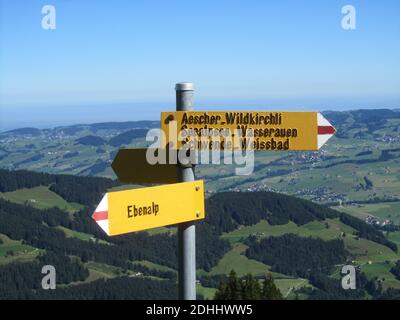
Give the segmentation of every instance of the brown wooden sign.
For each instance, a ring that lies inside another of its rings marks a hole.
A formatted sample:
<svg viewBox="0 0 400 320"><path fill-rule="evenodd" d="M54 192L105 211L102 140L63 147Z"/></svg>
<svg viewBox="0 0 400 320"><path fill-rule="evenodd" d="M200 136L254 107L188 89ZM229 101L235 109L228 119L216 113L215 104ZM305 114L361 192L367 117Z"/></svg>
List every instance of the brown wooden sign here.
<svg viewBox="0 0 400 320"><path fill-rule="evenodd" d="M144 148L142 149L120 149L112 163L112 169L120 181L125 183L154 184L174 183L178 182L177 167L175 164L157 164L153 165L148 162L146 158L146 153L148 149Z"/></svg>

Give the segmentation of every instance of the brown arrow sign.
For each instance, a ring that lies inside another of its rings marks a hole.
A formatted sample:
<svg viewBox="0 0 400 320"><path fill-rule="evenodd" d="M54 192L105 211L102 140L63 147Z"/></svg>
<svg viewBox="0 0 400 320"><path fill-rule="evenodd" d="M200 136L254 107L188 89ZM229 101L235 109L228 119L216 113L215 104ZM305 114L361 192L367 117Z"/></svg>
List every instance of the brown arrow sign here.
<svg viewBox="0 0 400 320"><path fill-rule="evenodd" d="M177 167L175 164L157 164L153 165L147 162L146 157L147 149L120 149L117 154L111 166L120 181L126 183L151 184L162 183L174 183L178 182Z"/></svg>

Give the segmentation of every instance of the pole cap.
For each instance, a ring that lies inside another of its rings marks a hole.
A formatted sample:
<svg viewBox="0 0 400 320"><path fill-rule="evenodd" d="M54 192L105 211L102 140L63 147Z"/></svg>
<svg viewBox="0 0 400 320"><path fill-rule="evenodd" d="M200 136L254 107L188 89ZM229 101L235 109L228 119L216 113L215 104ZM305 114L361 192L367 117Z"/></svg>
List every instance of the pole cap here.
<svg viewBox="0 0 400 320"><path fill-rule="evenodd" d="M194 91L194 87L193 83L189 82L180 82L182 83L177 83L175 86L175 90L178 91Z"/></svg>

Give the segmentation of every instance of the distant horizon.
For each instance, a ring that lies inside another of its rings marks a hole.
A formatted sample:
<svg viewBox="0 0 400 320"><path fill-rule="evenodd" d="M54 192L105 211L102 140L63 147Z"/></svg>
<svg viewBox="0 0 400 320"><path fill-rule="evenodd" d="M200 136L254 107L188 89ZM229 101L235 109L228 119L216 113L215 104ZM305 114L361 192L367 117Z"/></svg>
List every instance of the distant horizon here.
<svg viewBox="0 0 400 320"><path fill-rule="evenodd" d="M150 121L160 121L160 112L152 112L150 116L141 118L137 117L129 118L121 118L105 119L101 116L96 120L92 120L88 118L79 120L80 119L60 120L56 121L52 120L44 120L40 122L35 121L28 117L29 120L20 120L19 125L18 126L18 121L8 122L5 126L0 108L0 133L25 128L33 128L42 130L45 129L54 129L59 127L79 125L91 125L99 123L106 123L113 122L120 123L127 122ZM321 109L311 108L278 108L267 108L260 105L260 107L239 107L241 106L222 108L224 107L202 107L199 109L195 107L194 111L211 111L246 110L255 110L288 111L315 111L324 113L329 112L344 112L364 110L385 110L400 111L400 107L367 107L345 108L340 109L334 108ZM133 104L125 103L117 105L121 108L131 108ZM116 105L105 105L98 105L103 108L105 107L115 109ZM166 108L162 111L173 111L175 108ZM88 109L95 107L95 105L87 105L83 107L90 108ZM132 116L138 112L134 110L131 110ZM87 112L91 112L93 110L86 110ZM80 106L72 106L72 108L78 107ZM24 118L26 117L26 113L24 113Z"/></svg>

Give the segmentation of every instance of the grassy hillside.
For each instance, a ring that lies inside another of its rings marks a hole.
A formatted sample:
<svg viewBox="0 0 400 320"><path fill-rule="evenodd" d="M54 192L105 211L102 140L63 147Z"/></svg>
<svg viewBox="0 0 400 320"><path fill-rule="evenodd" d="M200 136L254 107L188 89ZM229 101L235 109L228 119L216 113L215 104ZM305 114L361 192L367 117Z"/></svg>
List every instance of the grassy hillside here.
<svg viewBox="0 0 400 320"><path fill-rule="evenodd" d="M342 223L337 219L327 219L323 221L314 221L298 227L293 221L283 225L270 225L267 221L263 220L252 226L244 227L228 233L223 234L222 238L226 239L232 242L236 242L244 239L251 235L255 235L259 237L276 236L291 233L306 237L311 236L319 237L325 240L341 237L343 233L351 234L356 230Z"/></svg>
<svg viewBox="0 0 400 320"><path fill-rule="evenodd" d="M268 266L265 265L257 261L249 259L241 254L245 251L246 247L243 243L236 243L233 247L229 252L225 254L215 267L210 271L209 275L224 274L229 274L229 273L233 267L239 276L243 276L248 273L256 275L261 275L265 274L268 270Z"/></svg>
<svg viewBox="0 0 400 320"><path fill-rule="evenodd" d="M22 244L22 241L18 240L13 240L9 238L4 234L0 234L1 243L0 244L0 265L5 264L17 262L24 262L33 260L40 254L41 250L28 245Z"/></svg>
<svg viewBox="0 0 400 320"><path fill-rule="evenodd" d="M45 186L38 186L40 187L28 188L30 189L25 188L10 192L0 193L0 197L13 202L21 204L26 204L41 209L49 208L53 207L57 207L72 213L77 211L83 207L81 204L68 202L58 195L51 191Z"/></svg>
<svg viewBox="0 0 400 320"><path fill-rule="evenodd" d="M86 233L73 230L60 226L57 227L57 228L63 231L65 234L67 238L76 238L80 240L86 241L90 241L95 242L102 244L109 244L108 242L100 239L97 239L94 235Z"/></svg>
<svg viewBox="0 0 400 320"><path fill-rule="evenodd" d="M340 210L348 213L358 217L361 219L365 219L368 216L374 216L378 218L382 221L387 219L392 220L395 224L400 225L400 204L399 200L394 202L390 202L367 204L357 204L345 206L338 208Z"/></svg>

